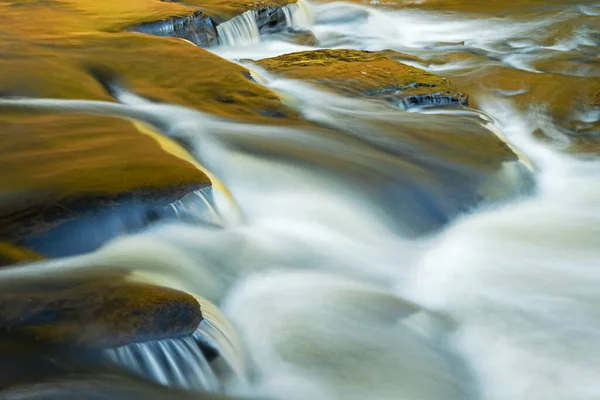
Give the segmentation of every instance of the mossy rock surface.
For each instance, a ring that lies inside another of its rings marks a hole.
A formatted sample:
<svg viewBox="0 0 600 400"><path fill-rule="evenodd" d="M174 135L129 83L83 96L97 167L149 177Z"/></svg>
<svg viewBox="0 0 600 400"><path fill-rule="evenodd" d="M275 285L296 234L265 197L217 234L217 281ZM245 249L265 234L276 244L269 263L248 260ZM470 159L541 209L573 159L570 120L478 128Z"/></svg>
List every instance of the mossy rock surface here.
<svg viewBox="0 0 600 400"><path fill-rule="evenodd" d="M116 32L130 25L177 16L183 16L191 14L195 9L176 2L164 2L156 0L130 0L126 1L114 0L97 1L59 0L48 1L40 0L21 1L17 0L5 0L0 2L0 12L3 17L3 31L1 35L5 37L16 36L45 38L56 37L73 34L83 34L100 31L109 32Z"/></svg>
<svg viewBox="0 0 600 400"><path fill-rule="evenodd" d="M219 115L252 121L280 123L283 116L296 121L299 117L294 111L282 104L276 94L250 80L247 69L223 59L209 52L177 39L152 37L133 33L97 34L82 37L76 36L53 42L41 41L16 43L7 51L10 56L0 59L0 84L5 94L21 96L59 98L113 100L89 72L89 67L103 66L108 67L119 77L123 86L136 93L156 100L178 104Z"/></svg>
<svg viewBox="0 0 600 400"><path fill-rule="evenodd" d="M143 284L125 282L118 279L59 285L55 284L46 286L40 285L29 288L18 287L13 290L3 287L3 291L0 295L0 331L4 333L21 333L37 342L58 345L81 346L93 348L104 348L120 346L130 343L178 337L189 335L196 329L202 319L200 306L194 297L176 290Z"/></svg>
<svg viewBox="0 0 600 400"><path fill-rule="evenodd" d="M258 65L274 73L283 75L290 78L303 80L323 86L331 90L347 95L391 99L407 99L415 97L431 95L456 99L458 103L467 104L467 96L459 91L451 82L444 78L399 62L392 58L396 54L392 51L380 52L373 52L341 49L343 50L322 50L310 51L288 54L258 61Z"/></svg>
<svg viewBox="0 0 600 400"><path fill-rule="evenodd" d="M0 191L3 200L0 205L0 237L18 241L23 237L41 232L54 224L77 218L80 209L109 205L118 206L122 199L145 196L149 203L165 204L181 197L196 187L209 184L208 178L195 165L164 149L170 149L166 139L159 136L155 138L142 133L132 122L115 118L95 116L42 113L0 113L0 124L3 134L3 139L0 145Z"/></svg>
<svg viewBox="0 0 600 400"><path fill-rule="evenodd" d="M108 33L109 25L97 21L120 20L133 21L138 6L150 20L161 14L162 2L147 1L115 6L122 14L112 15L113 9L86 2L52 2L46 8L38 1L0 3L5 29L0 34L3 45L0 60L0 96L115 101L90 71L99 68L109 69L123 87L149 99L181 105L216 115L249 122L272 124L303 124L297 112L282 104L277 95L251 80L246 69L178 39L153 37L134 33ZM16 227L34 230L37 223L46 224L49 219L76 218L77 209L111 202L119 197L142 195L168 203L210 182L182 147L155 132L149 136L147 127L131 121L111 117L27 112L0 106L0 128L4 135L0 148L0 222L0 239L18 243ZM173 3L164 7L185 7ZM30 22L40 21L40 27Z"/></svg>

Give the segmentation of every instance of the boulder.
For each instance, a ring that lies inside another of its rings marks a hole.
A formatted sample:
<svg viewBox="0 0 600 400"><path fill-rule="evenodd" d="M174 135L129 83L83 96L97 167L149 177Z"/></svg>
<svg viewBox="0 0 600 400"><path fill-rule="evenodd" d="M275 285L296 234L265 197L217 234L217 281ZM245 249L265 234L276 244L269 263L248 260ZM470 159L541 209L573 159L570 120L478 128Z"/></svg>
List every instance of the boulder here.
<svg viewBox="0 0 600 400"><path fill-rule="evenodd" d="M75 35L57 40L47 41L41 37L7 46L5 58L0 58L0 84L5 95L74 99L113 100L90 71L98 66L109 67L123 86L138 94L154 100L177 104L223 116L233 117L254 122L281 123L283 118L298 120L298 114L282 104L276 94L251 80L247 69L177 39L161 38L130 33L109 34L96 34L83 37ZM279 116L274 121L272 115Z"/></svg>
<svg viewBox="0 0 600 400"><path fill-rule="evenodd" d="M70 280L53 281L52 284L37 283L27 287L8 288L4 285L0 299L0 335L18 334L35 342L56 345L81 346L89 348L105 348L121 346L130 343L179 337L191 335L203 319L199 304L193 296L172 289L137 283L129 283L118 278L102 279L94 282Z"/></svg>
<svg viewBox="0 0 600 400"><path fill-rule="evenodd" d="M187 16L195 10L180 3L148 0L134 0L130 1L108 0L100 2L71 0L43 1L29 1L7 0L0 3L0 11L3 17L3 36L8 37L20 36L24 38L38 37L53 38L61 38L66 34L75 33L84 34L94 32L117 32L128 26L178 16Z"/></svg>
<svg viewBox="0 0 600 400"><path fill-rule="evenodd" d="M129 27L127 30L151 35L180 38L185 39L200 47L212 47L219 44L218 35L215 22L201 11L194 11L192 14L184 17L177 17L139 24Z"/></svg>
<svg viewBox="0 0 600 400"><path fill-rule="evenodd" d="M161 206L181 197L191 190L209 183L208 178L194 164L162 149L167 147L168 139L161 136L151 137L142 133L129 121L108 117L81 115L65 115L46 113L0 113L0 119L4 136L0 146L3 156L0 160L0 192L4 193L0 207L0 235L20 244L30 244L33 239L49 229L80 218L85 210L102 208L121 209L120 223L114 227L114 235L127 228L124 217L153 205ZM74 250L69 253L44 255L69 255L92 249L76 247L87 236L95 238L102 233L97 221L90 220L89 224L80 226L83 236L62 238ZM61 244L49 236L51 248L59 250ZM16 262L21 260L12 254L9 258ZM32 246L38 250L41 246Z"/></svg>
<svg viewBox="0 0 600 400"><path fill-rule="evenodd" d="M0 34L3 45L0 61L0 96L115 101L95 72L108 68L119 84L149 99L182 105L217 115L258 123L300 124L299 113L283 105L276 94L251 80L246 69L178 39L153 37L134 33L105 33L116 28L108 21L144 21L157 15L169 15L185 6L139 0L123 5L115 4L114 10L95 3L66 1L59 7L55 1L43 8L36 2L18 3L0 2L6 29ZM0 105L0 128L3 132L0 166L0 235L10 242L19 245L31 242L31 235L61 223L79 218L82 211L101 206L122 207L123 201L162 206L210 183L206 175L182 146L158 133L157 129L132 121L102 116L57 114L50 112L33 112ZM76 254L94 248L74 247L58 255ZM95 225L80 230L93 237ZM113 14L115 10L123 11L122 15Z"/></svg>
<svg viewBox="0 0 600 400"><path fill-rule="evenodd" d="M393 52L373 52L350 50L317 50L288 54L258 61L258 65L274 73L320 85L326 88L348 96L368 97L392 101L403 108L424 107L452 104L468 105L468 97L457 89L453 84L446 79L392 59Z"/></svg>

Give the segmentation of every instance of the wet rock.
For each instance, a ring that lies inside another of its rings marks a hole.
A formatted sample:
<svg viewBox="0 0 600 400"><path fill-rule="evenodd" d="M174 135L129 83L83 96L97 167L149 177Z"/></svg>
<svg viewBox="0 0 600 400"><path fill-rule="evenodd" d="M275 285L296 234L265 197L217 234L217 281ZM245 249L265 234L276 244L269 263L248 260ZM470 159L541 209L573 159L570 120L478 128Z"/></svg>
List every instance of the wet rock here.
<svg viewBox="0 0 600 400"><path fill-rule="evenodd" d="M146 209L167 204L210 182L186 150L177 143L158 133L158 129L131 121L102 116L54 114L50 112L33 112L0 106L0 128L4 134L0 147L0 239L40 249L50 246L62 256L91 250L103 242L94 237L84 246L64 236L59 243L45 237L45 244L35 239L58 223L74 221L90 210L103 209L120 210L142 216ZM127 33L110 34L95 34L47 39L33 35L25 40L15 37L6 40L0 59L0 86L4 95L29 97L115 101L92 71L98 66L109 67L122 86L150 99L182 105L221 116L262 123L300 123L298 113L282 104L277 95L245 77L248 70L180 40ZM114 228L128 223L111 217L107 222ZM84 236L94 236L97 232L80 224Z"/></svg>
<svg viewBox="0 0 600 400"><path fill-rule="evenodd" d="M171 400L175 399L184 400L226 400L231 398L213 394L193 392L179 389L171 389L138 379L113 373L87 373L85 374L72 374L44 380L40 382L24 383L12 386L0 391L0 398L7 400L53 400L59 398L63 400Z"/></svg>
<svg viewBox="0 0 600 400"><path fill-rule="evenodd" d="M223 116L246 120L265 122L274 121L261 115L257 110L269 110L285 115L289 119L298 120L300 116L291 109L283 105L275 93L246 78L247 69L182 41L169 38L160 38L132 33L122 33L111 35L89 35L85 37L77 36L49 41L38 39L9 46L5 51L7 56L0 59L0 85L5 93L17 96L99 100L115 101L90 72L89 65L109 67L123 86L138 94L154 100L177 104ZM221 98L234 99L228 103L222 103Z"/></svg>
<svg viewBox="0 0 600 400"><path fill-rule="evenodd" d="M222 222L216 213L212 195L212 186L205 186L182 197L177 196L176 188L171 192L154 189L118 195L112 198L98 198L74 199L69 203L63 201L30 211L29 217L15 220L9 231L5 225L2 232L19 242L19 246L5 247L0 242L0 265L41 259L42 255L47 258L66 257L95 251L117 236L138 233L155 224L171 221L188 222L214 227L221 226ZM189 190L190 186L183 186L180 191ZM71 212L65 214L64 204ZM175 201L170 201L173 197L177 197Z"/></svg>
<svg viewBox="0 0 600 400"><path fill-rule="evenodd" d="M200 47L212 47L223 43L223 38L219 39L219 33L217 26L222 23L239 17L246 12L253 12L252 16L260 34L267 34L286 29L287 23L286 15L282 7L294 1L242 2L202 1L198 2L192 1L189 5L200 7L202 11L194 11L191 15L184 17L179 17L144 23L128 27L126 30L159 36L177 37L188 40Z"/></svg>
<svg viewBox="0 0 600 400"><path fill-rule="evenodd" d="M118 279L93 282L64 281L45 286L40 282L29 287L18 287L10 290L4 285L0 298L0 334L18 334L37 342L58 345L81 346L92 348L104 348L121 346L129 343L180 337L192 334L202 320L202 316L199 303L190 295L171 289L136 283L128 283Z"/></svg>
<svg viewBox="0 0 600 400"><path fill-rule="evenodd" d="M44 113L0 113L0 119L5 136L0 146L3 156L0 160L0 192L8 194L0 204L0 237L10 238L12 242L41 250L45 247L60 252L45 256L70 255L91 250L84 245L102 239L101 225L90 220L88 225L78 225L83 235L74 232L59 240L55 237L46 237L47 246L35 239L56 226L82 218L88 210L102 209L120 211L106 216L105 221L113 231L112 235L126 232L127 219L152 207L167 204L201 185L209 184L209 180L196 166L168 151L166 139L161 136L151 137L138 130L131 122L114 118L76 115L59 115ZM64 254L62 242L73 251ZM104 236L103 241L111 237Z"/></svg>
<svg viewBox="0 0 600 400"><path fill-rule="evenodd" d="M60 1L31 1L7 0L0 3L0 11L3 17L3 25L6 36L21 36L25 38L39 37L58 38L73 32L83 33L102 32L117 32L128 26L179 16L187 16L194 12L194 8L179 3L144 0L132 1L107 0L102 2L66 0Z"/></svg>
<svg viewBox="0 0 600 400"><path fill-rule="evenodd" d="M90 399L125 399L219 399L220 397L206 394L165 387L134 376L124 370L104 362L104 350L84 348L73 346L54 346L25 340L21 337L11 337L1 336L0 344L0 398L7 400L42 399L71 399L75 400Z"/></svg>
<svg viewBox="0 0 600 400"><path fill-rule="evenodd" d="M201 11L196 11L188 17L180 17L158 21L139 24L128 28L129 31L143 33L158 36L163 36L181 38L188 40L196 45L200 47L210 47L218 45L218 40L216 26L212 19L203 14Z"/></svg>
<svg viewBox="0 0 600 400"><path fill-rule="evenodd" d="M43 257L35 252L23 247L17 246L11 243L7 242L0 242L0 267L17 263L23 262L34 261L38 261L43 259Z"/></svg>
<svg viewBox="0 0 600 400"><path fill-rule="evenodd" d="M453 104L468 105L468 96L462 93L446 79L411 66L400 63L391 58L392 52L383 53L349 50L318 50L289 54L259 61L259 65L268 70L291 78L300 79L321 85L331 90L350 96L363 96L390 101L404 108L429 107Z"/></svg>

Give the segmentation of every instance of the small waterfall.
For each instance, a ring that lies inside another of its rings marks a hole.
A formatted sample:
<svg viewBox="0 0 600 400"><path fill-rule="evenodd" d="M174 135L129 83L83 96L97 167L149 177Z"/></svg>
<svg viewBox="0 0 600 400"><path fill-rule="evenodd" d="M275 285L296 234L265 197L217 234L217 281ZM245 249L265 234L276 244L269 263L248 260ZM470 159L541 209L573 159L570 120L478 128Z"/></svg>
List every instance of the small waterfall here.
<svg viewBox="0 0 600 400"><path fill-rule="evenodd" d="M302 1L297 1L299 2L292 3L282 7L282 11L285 17L286 26L296 26L304 28L308 27L310 24L312 19L307 5Z"/></svg>
<svg viewBox="0 0 600 400"><path fill-rule="evenodd" d="M205 299L198 299L202 301L203 309L206 314L198 329L194 332L193 336L196 341L203 344L208 347L216 350L222 361L219 365L213 365L219 377L229 381L246 382L247 372L242 346L236 333L231 324L214 305L210 304L212 310L208 310L209 304Z"/></svg>
<svg viewBox="0 0 600 400"><path fill-rule="evenodd" d="M251 10L233 18L217 26L217 31L220 44L226 46L235 46L255 44L260 42L261 31L271 29L273 23L275 23L274 30L280 30L289 26L308 27L311 20L310 13L306 4L300 1L285 6L278 9L269 8L257 10Z"/></svg>
<svg viewBox="0 0 600 400"><path fill-rule="evenodd" d="M250 10L217 26L217 30L219 39L221 45L231 46L252 44L260 42L260 34L257 22L258 12L255 10Z"/></svg>
<svg viewBox="0 0 600 400"><path fill-rule="evenodd" d="M170 339L128 344L117 348L106 350L107 357L115 363L140 376L166 386L188 389L214 392L219 390L219 382L203 353L193 337Z"/></svg>
<svg viewBox="0 0 600 400"><path fill-rule="evenodd" d="M209 186L196 190L173 202L167 207L173 211L178 219L185 219L199 222L210 223L222 226L224 223L216 208L213 196L213 186Z"/></svg>

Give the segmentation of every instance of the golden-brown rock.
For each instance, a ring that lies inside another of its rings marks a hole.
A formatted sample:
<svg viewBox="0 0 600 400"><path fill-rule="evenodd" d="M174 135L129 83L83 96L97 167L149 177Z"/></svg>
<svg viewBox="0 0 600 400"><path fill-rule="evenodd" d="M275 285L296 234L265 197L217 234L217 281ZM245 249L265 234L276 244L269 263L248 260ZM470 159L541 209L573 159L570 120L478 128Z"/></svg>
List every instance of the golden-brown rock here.
<svg viewBox="0 0 600 400"><path fill-rule="evenodd" d="M42 230L55 221L65 221L77 217L77 208L96 205L123 194L144 193L150 198L171 201L186 194L193 187L208 184L208 178L197 167L185 160L163 150L168 139L157 136L160 142L142 133L129 121L109 117L39 113L0 113L0 124L3 134L3 140L0 145L0 192L4 194L0 207L0 235L16 240L23 235Z"/></svg>
<svg viewBox="0 0 600 400"><path fill-rule="evenodd" d="M247 78L248 71L209 52L173 38L160 38L128 33L115 34L100 34L82 37L74 37L50 43L45 41L22 43L11 48L8 57L0 59L0 85L5 93L16 95L38 97L93 99L112 100L99 84L88 72L86 67L90 65L101 65L110 67L121 79L125 87L137 93L157 100L179 104L220 115L267 122L273 120L272 115L287 116L293 119L298 118L294 111L283 105L275 94Z"/></svg>
<svg viewBox="0 0 600 400"><path fill-rule="evenodd" d="M73 282L70 284L45 286L41 284L31 288L20 288L11 290L4 287L0 296L0 333L21 333L38 342L53 344L78 345L96 348L114 347L129 343L184 336L192 333L202 320L200 306L193 296L171 289L136 283L128 283L116 278L116 280L103 280L92 283Z"/></svg>
<svg viewBox="0 0 600 400"><path fill-rule="evenodd" d="M8 242L0 242L0 267L8 265L22 262L33 261L38 261L43 259L43 257L36 253L28 249L20 247Z"/></svg>
<svg viewBox="0 0 600 400"><path fill-rule="evenodd" d="M462 93L450 82L446 79L411 66L403 64L391 58L395 54L391 51L383 52L372 52L352 50L319 50L288 54L273 58L258 61L258 65L272 72L296 79L300 79L323 86L327 88L346 95L357 96L366 96L390 99L403 99L407 101L434 94L440 98L452 99L452 102L467 104L467 96Z"/></svg>
<svg viewBox="0 0 600 400"><path fill-rule="evenodd" d="M126 88L154 100L178 104L222 116L265 123L300 123L297 112L283 105L275 94L250 80L246 69L178 39L153 37L131 33L81 33L72 25L61 26L61 31L23 30L17 24L2 32L4 46L0 60L0 95L48 98L115 101L90 72L91 67L110 68L121 84ZM157 134L149 136L130 121L107 117L22 112L0 107L0 126L4 134L0 147L0 188L2 195L0 236L14 239L15 229L39 224L40 215L77 214L71 209L74 203L87 207L118 195L143 192L157 198L166 193L172 201L198 185L209 183L207 176L192 163L180 146ZM26 7L11 6L6 22L20 13L29 13L30 20L44 19L44 9L33 2Z"/></svg>

